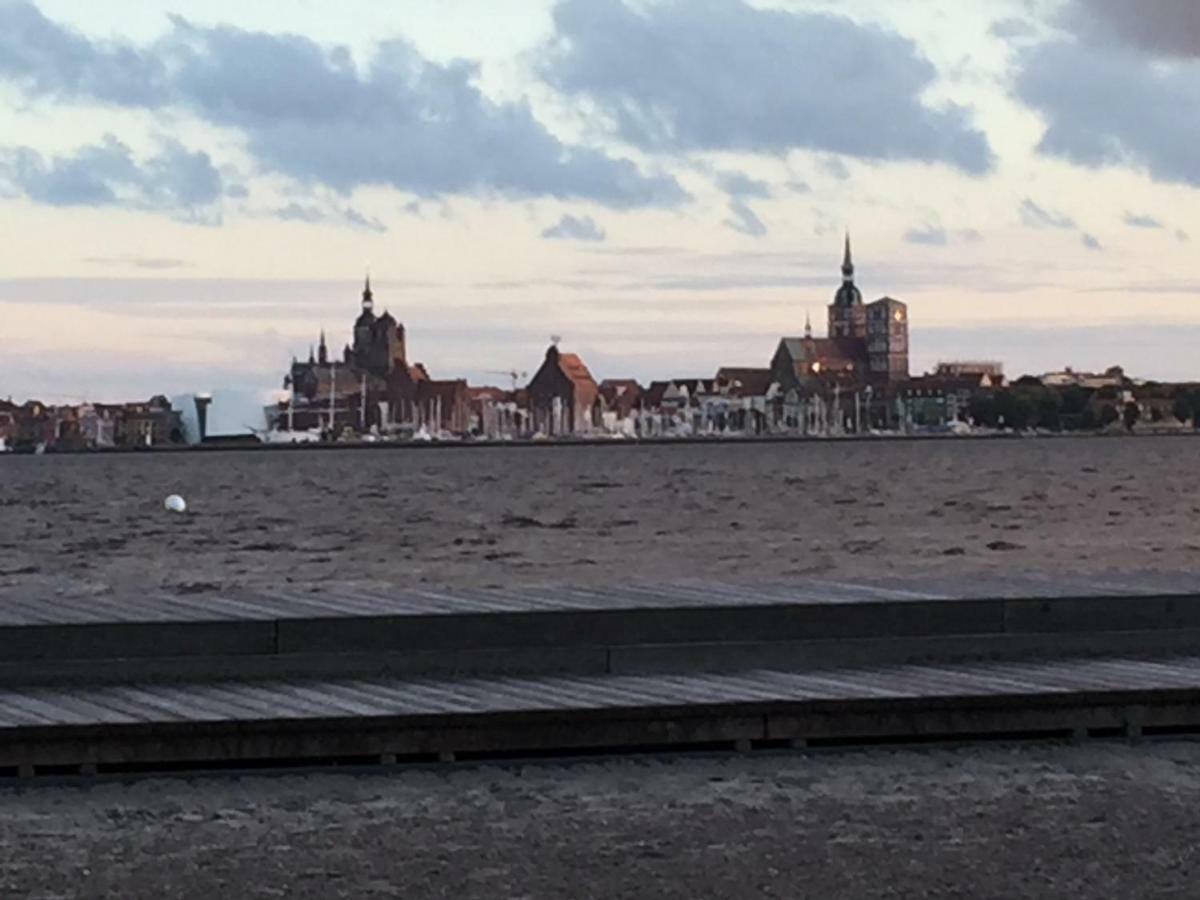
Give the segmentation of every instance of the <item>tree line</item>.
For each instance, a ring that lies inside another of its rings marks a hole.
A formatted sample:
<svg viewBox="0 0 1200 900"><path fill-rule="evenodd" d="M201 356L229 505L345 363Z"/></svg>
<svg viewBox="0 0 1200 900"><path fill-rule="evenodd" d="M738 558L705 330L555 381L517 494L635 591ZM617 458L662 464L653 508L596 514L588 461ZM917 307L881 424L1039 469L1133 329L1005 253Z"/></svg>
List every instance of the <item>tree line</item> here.
<svg viewBox="0 0 1200 900"><path fill-rule="evenodd" d="M1181 422L1195 427L1200 418L1200 386L1150 383L1124 387L1110 386L1094 389L1072 386L1062 388L1045 386L1037 378L1025 377L1006 387L978 394L969 402L968 413L971 421L980 426L1018 430L1041 429L1055 431L1091 431L1109 427L1118 422L1132 432L1146 417L1152 422L1161 422L1169 415Z"/></svg>

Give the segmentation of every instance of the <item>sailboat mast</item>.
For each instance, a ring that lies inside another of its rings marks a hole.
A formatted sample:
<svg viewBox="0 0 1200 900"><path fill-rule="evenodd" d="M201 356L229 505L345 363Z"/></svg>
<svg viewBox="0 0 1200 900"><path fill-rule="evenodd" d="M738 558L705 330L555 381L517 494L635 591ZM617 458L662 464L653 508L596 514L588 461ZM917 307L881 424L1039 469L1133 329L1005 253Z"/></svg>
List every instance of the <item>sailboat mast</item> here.
<svg viewBox="0 0 1200 900"><path fill-rule="evenodd" d="M330 433L336 435L336 409L335 400L337 363L335 361L331 367L330 392Z"/></svg>

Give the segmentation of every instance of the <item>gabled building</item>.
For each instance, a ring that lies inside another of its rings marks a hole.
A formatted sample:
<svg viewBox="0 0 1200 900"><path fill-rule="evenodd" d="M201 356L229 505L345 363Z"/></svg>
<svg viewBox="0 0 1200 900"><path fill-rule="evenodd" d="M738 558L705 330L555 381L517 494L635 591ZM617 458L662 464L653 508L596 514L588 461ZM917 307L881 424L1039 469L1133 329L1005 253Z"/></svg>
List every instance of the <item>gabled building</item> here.
<svg viewBox="0 0 1200 900"><path fill-rule="evenodd" d="M559 436L586 435L597 429L597 402L599 398L599 387L582 359L574 353L563 353L553 344L547 351L542 365L527 387L532 432L549 437Z"/></svg>

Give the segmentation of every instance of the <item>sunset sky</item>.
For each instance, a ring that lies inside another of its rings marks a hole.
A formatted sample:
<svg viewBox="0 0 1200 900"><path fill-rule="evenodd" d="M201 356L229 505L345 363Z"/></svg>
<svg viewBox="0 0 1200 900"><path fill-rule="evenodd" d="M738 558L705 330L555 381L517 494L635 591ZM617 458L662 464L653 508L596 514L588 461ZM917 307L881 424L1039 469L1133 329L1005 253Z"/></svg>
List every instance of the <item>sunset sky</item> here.
<svg viewBox="0 0 1200 900"><path fill-rule="evenodd" d="M819 324L838 284L843 231L851 230L862 292L910 303L915 371L947 358L1003 359L1010 373L1122 365L1139 377L1200 379L1200 149L1200 9L1193 0L995 0L988 2L649 0L0 0L0 329L4 342L0 396L51 400L132 399L158 391L278 387L292 354L304 356L323 327L336 347L347 341L368 267L378 301L408 326L410 352L437 376L507 384L497 371L534 371L554 333L601 377L709 376L721 365L766 365L780 335L801 333L807 312Z"/></svg>

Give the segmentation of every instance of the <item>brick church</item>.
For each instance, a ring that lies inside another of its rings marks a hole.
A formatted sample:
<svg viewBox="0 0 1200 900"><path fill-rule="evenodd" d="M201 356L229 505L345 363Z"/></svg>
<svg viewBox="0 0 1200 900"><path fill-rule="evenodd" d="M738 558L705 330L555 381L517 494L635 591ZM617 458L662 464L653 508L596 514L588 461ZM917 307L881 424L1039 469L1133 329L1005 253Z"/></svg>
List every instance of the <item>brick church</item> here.
<svg viewBox="0 0 1200 900"><path fill-rule="evenodd" d="M353 326L353 345L345 346L340 361L330 357L324 331L315 354L311 349L307 363L294 360L283 387L292 391L294 407L302 412L302 422L293 427L338 430L348 427L360 431L407 427L459 434L468 431L470 411L466 380L434 381L422 363L409 362L406 328L387 311L376 315L374 293L368 276L362 293L361 310Z"/></svg>
<svg viewBox="0 0 1200 900"><path fill-rule="evenodd" d="M856 282L850 240L847 235L842 270L842 283L828 309L828 332L825 338L814 338L811 323L807 323L803 337L786 337L782 339L771 364L772 381L786 391L796 391L805 395L824 396L832 391L851 392L866 391L881 400L894 394L898 385L909 378L909 329L907 304L888 297L866 304Z"/></svg>

